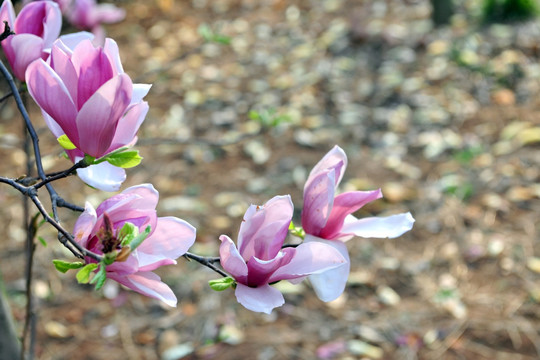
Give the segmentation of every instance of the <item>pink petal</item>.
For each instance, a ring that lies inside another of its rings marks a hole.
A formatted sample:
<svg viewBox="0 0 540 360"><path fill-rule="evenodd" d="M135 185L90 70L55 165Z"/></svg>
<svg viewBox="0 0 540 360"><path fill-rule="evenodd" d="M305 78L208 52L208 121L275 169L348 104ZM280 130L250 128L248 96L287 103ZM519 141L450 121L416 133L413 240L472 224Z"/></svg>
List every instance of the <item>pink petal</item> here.
<svg viewBox="0 0 540 360"><path fill-rule="evenodd" d="M72 56L72 61L78 73L78 90L77 105L80 110L91 96L98 91L98 89L114 76L112 64L102 48L95 48L90 41L86 40L81 42L75 49Z"/></svg>
<svg viewBox="0 0 540 360"><path fill-rule="evenodd" d="M86 201L84 212L80 215L75 224L73 232L75 241L76 241L83 247L87 246L88 239L95 224L97 219L96 211L90 203Z"/></svg>
<svg viewBox="0 0 540 360"><path fill-rule="evenodd" d="M307 235L305 239L306 244L322 244L334 248L341 254L345 261L343 265L337 267L320 273L314 274L309 276L309 279L319 299L326 302L334 300L342 294L346 285L350 270L350 258L345 244L341 241L327 240L308 235Z"/></svg>
<svg viewBox="0 0 540 360"><path fill-rule="evenodd" d="M415 221L410 212L406 213L384 217L372 217L360 219L356 219L351 216L351 220L347 220L341 231L341 235L354 235L366 238L395 238L412 229L413 225Z"/></svg>
<svg viewBox="0 0 540 360"><path fill-rule="evenodd" d="M140 272L126 276L120 276L114 273L108 273L107 277L129 288L146 296L154 298L162 301L166 304L172 307L176 307L177 300L175 295L168 285L162 282L160 277L154 273L150 272Z"/></svg>
<svg viewBox="0 0 540 360"><path fill-rule="evenodd" d="M121 74L105 83L97 92L92 95L79 111L76 121L78 130L80 135L80 144L79 149L88 154L97 158L105 155L111 144L115 134L118 121L125 111L131 97L131 80L127 75Z"/></svg>
<svg viewBox="0 0 540 360"><path fill-rule="evenodd" d="M18 35L13 35L4 40L2 43L4 51L15 75L19 80L24 81L25 79L25 73L30 63L42 57L43 53L43 39L35 35L29 34L22 34Z"/></svg>
<svg viewBox="0 0 540 360"><path fill-rule="evenodd" d="M306 182L304 190L306 189L312 179L316 177L321 173L327 170L334 168L340 169L336 171L335 184L336 186L340 183L344 173L347 166L347 157L344 151L340 147L336 145L317 163L310 173Z"/></svg>
<svg viewBox="0 0 540 360"><path fill-rule="evenodd" d="M60 47L63 51L67 53L72 54L77 45L86 40L92 41L94 37L92 33L84 31L63 35L59 37L58 41L54 45Z"/></svg>
<svg viewBox="0 0 540 360"><path fill-rule="evenodd" d="M157 221L156 227L151 234L137 249L140 271L151 271L162 265L177 263L174 260L186 253L195 241L196 235L196 229L191 225L185 221L174 217L159 217Z"/></svg>
<svg viewBox="0 0 540 360"><path fill-rule="evenodd" d="M140 126L144 120L149 109L148 102L142 102L132 107L127 111L126 115L119 120L114 138L113 138L111 147L109 151L113 150L132 143L137 133Z"/></svg>
<svg viewBox="0 0 540 360"><path fill-rule="evenodd" d="M268 285L265 285L254 288L238 283L235 292L235 294L239 303L249 310L256 312L261 312L270 314L273 309L284 304L284 299L282 294L276 289Z"/></svg>
<svg viewBox="0 0 540 360"><path fill-rule="evenodd" d="M106 24L115 23L120 21L124 19L126 14L125 10L117 7L111 4L99 4L95 9L96 14L95 15L99 22Z"/></svg>
<svg viewBox="0 0 540 360"><path fill-rule="evenodd" d="M14 27L15 20L16 18L14 9L11 0L4 0L0 8L0 20L1 28L2 32L4 30L4 26L3 21L7 21L9 26L13 29Z"/></svg>
<svg viewBox="0 0 540 360"><path fill-rule="evenodd" d="M113 67L113 70L115 75L119 74L124 73L120 58L118 45L113 39L107 38L105 41L103 49Z"/></svg>
<svg viewBox="0 0 540 360"><path fill-rule="evenodd" d="M275 271L289 263L293 257L296 249L291 248L287 248L277 254L279 255L272 259L264 261L253 257L247 262L248 270L248 276L246 285L254 287L263 285L274 281L269 281L269 279Z"/></svg>
<svg viewBox="0 0 540 360"><path fill-rule="evenodd" d="M126 180L126 173L124 169L113 166L107 162L104 162L99 164L90 166L89 167L77 170L77 175L82 181L91 186L102 191L113 192L120 190L121 184Z"/></svg>
<svg viewBox="0 0 540 360"><path fill-rule="evenodd" d="M40 59L34 62L28 67L26 75L26 80L30 94L41 108L54 119L71 141L77 146L79 139L75 121L77 115L74 103L72 101L67 88L59 77L50 66Z"/></svg>
<svg viewBox="0 0 540 360"><path fill-rule="evenodd" d="M43 28L43 32L42 36L44 40L45 48L50 48L55 40L57 39L60 33L62 25L62 16L61 11L57 3L46 1L46 16L44 20Z"/></svg>
<svg viewBox="0 0 540 360"><path fill-rule="evenodd" d="M382 193L380 189L372 191L356 191L343 193L335 197L332 209L326 225L318 235L322 238L329 239L334 239L340 233L346 216L353 213L368 203L382 197ZM310 234L317 235L317 234L310 233Z"/></svg>
<svg viewBox="0 0 540 360"><path fill-rule="evenodd" d="M248 269L246 264L244 260L238 251L233 241L229 237L225 235L220 236L221 243L219 251L220 255L220 264L234 279L240 283L245 283L247 279Z"/></svg>
<svg viewBox="0 0 540 360"><path fill-rule="evenodd" d="M65 134L61 127L57 124L55 120L44 111L42 110L41 112L47 126L51 131L56 138L57 138Z"/></svg>
<svg viewBox="0 0 540 360"><path fill-rule="evenodd" d="M146 183L130 187L124 190L122 194L128 195L132 195L134 194L138 196L137 199L130 202L130 207L134 209L140 209L142 210L147 209L151 210L156 209L158 202L159 198L159 194L152 184Z"/></svg>
<svg viewBox="0 0 540 360"><path fill-rule="evenodd" d="M142 101L143 98L147 95L149 91L152 86L151 84L133 84L133 92L131 101L130 105L137 104Z"/></svg>
<svg viewBox="0 0 540 360"><path fill-rule="evenodd" d="M341 267L349 261L334 247L330 246L326 243L320 242L311 242L307 241L297 246L295 255L289 263L276 271L269 279L270 283L281 280L287 280L327 271L339 267ZM311 235L306 235L306 239L313 238Z"/></svg>
<svg viewBox="0 0 540 360"><path fill-rule="evenodd" d="M64 51L62 47L58 46L59 42L56 42L51 50L51 54L49 60L50 65L62 80L66 87L69 91L71 99L77 99L78 76L76 71L71 61L71 57L69 52Z"/></svg>
<svg viewBox="0 0 540 360"><path fill-rule="evenodd" d="M326 224L333 206L335 189L335 171L332 170L328 171L324 171L315 176L305 188L304 191L304 207L302 211L302 228L309 234L318 235Z"/></svg>
<svg viewBox="0 0 540 360"><path fill-rule="evenodd" d="M252 205L246 213L240 228L238 238L238 244L239 250L245 260L249 259L253 256L263 260L269 260L274 258L278 253L288 232L293 213L293 205L290 196L276 196L270 200L263 206L258 206Z"/></svg>

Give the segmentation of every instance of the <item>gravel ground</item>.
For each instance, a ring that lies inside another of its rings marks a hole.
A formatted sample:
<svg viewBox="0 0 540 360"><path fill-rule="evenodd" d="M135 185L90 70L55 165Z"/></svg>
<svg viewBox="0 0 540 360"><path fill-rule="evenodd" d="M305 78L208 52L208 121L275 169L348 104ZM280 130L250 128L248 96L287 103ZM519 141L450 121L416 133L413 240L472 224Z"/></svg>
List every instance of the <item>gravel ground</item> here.
<svg viewBox="0 0 540 360"><path fill-rule="evenodd" d="M198 227L198 241L192 252L216 256L220 234L236 235L241 218L249 203L261 204L274 195L290 193L297 207L301 206L303 183L312 166L336 143L343 147L350 158L341 190L382 189L385 197L361 210L357 216L382 215L411 211L416 219L414 230L393 240L356 239L348 243L352 261L350 283L344 295L328 305L317 300L308 284L293 286L280 285L288 302L269 316L251 313L236 303L233 292L213 293L206 284L217 275L185 260L160 272L179 297L179 308L171 309L143 296L107 285L103 294L76 284L73 274L57 274L50 259L68 256L48 229L42 230L49 247L37 246L35 284L39 316L37 350L40 359L361 359L537 359L540 355L540 257L538 216L540 212L540 108L536 97L540 87L540 21L508 25L480 25L477 1L460 1L450 26L432 28L429 1L277 0L122 1L129 15L124 23L107 27L108 32L119 44L126 72L139 82L154 83L148 98L151 109L140 133L139 148L146 161L130 171L124 187L150 181L161 192L159 214L182 217ZM0 268L8 286L16 319L24 319L24 233L20 228L22 208L15 192L1 186L0 199L11 206L0 209L8 237L0 244ZM19 123L12 107L2 108L0 135L3 175L16 177L24 172ZM81 205L87 200L96 204L105 196L71 179L58 182L57 188L68 200ZM41 132L47 169L67 168L46 128ZM204 22L216 33L231 37L231 44L203 43L197 29ZM71 226L75 215L65 212L66 223ZM252 120L254 110L264 120ZM44 127L34 108L33 118Z"/></svg>

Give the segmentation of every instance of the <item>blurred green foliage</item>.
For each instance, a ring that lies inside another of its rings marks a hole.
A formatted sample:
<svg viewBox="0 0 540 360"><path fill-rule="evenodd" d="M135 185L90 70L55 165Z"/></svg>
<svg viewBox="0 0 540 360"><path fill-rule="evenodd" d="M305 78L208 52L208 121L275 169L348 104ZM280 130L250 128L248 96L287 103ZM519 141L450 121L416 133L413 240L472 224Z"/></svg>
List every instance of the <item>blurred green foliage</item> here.
<svg viewBox="0 0 540 360"><path fill-rule="evenodd" d="M482 13L484 22L488 23L501 22L508 22L526 20L536 17L539 13L540 6L539 5L538 0L484 0L483 3Z"/></svg>

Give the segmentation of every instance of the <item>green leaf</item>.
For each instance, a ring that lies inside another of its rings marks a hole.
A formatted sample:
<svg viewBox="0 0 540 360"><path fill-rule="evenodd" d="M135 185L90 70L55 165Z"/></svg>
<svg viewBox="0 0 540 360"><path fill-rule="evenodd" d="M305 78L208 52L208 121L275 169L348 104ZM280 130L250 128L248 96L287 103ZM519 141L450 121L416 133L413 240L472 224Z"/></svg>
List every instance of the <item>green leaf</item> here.
<svg viewBox="0 0 540 360"><path fill-rule="evenodd" d="M147 238L151 231L151 226L147 226L143 232L134 237L132 241L128 244L130 246L131 250L132 251L133 251Z"/></svg>
<svg viewBox="0 0 540 360"><path fill-rule="evenodd" d="M201 24L198 28L198 32L201 37L206 41L209 42L214 42L225 45L229 45L231 42L231 38L227 36L216 33L211 29L209 25L205 24Z"/></svg>
<svg viewBox="0 0 540 360"><path fill-rule="evenodd" d="M57 270L65 274L68 270L73 269L77 269L83 267L85 264L82 262L68 262L61 260L54 259L53 262L54 265Z"/></svg>
<svg viewBox="0 0 540 360"><path fill-rule="evenodd" d="M46 247L47 247L48 244L47 243L43 237L39 236L38 235L38 239L43 246Z"/></svg>
<svg viewBox="0 0 540 360"><path fill-rule="evenodd" d="M65 134L57 138L58 143L65 149L68 150L72 150L77 148Z"/></svg>
<svg viewBox="0 0 540 360"><path fill-rule="evenodd" d="M118 153L112 153L107 155L103 158L112 165L122 168L131 168L136 166L140 164L143 158L139 154L138 150L131 150Z"/></svg>
<svg viewBox="0 0 540 360"><path fill-rule="evenodd" d="M102 262L98 271L94 276L90 282L90 284L94 284L95 282L95 289L96 291L100 289L103 285L106 279L106 265Z"/></svg>
<svg viewBox="0 0 540 360"><path fill-rule="evenodd" d="M223 291L230 287L234 285L235 282L233 278L229 277L218 279L209 281L209 285L213 290L218 291Z"/></svg>
<svg viewBox="0 0 540 360"><path fill-rule="evenodd" d="M77 281L81 284L85 284L89 282L90 278L90 274L98 267L98 264L94 263L90 263L92 264L88 264L79 270L76 276Z"/></svg>

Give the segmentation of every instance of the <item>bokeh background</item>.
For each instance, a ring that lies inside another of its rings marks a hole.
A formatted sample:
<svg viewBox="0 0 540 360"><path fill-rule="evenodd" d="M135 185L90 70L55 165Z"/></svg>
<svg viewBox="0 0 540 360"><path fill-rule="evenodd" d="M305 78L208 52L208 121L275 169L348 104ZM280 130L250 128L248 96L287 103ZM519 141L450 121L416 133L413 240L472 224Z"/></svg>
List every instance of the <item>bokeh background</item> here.
<svg viewBox="0 0 540 360"><path fill-rule="evenodd" d="M102 293L76 283L74 273L60 274L52 266L51 259L72 259L46 225L39 232L48 245L37 244L33 285L38 319L36 351L39 359L524 359L540 358L540 225L540 102L540 23L534 19L507 24L504 12L490 18L485 16L483 1L454 0L453 14L433 22L431 1L422 0L174 0L138 1L125 0L115 3L128 11L124 22L106 27L108 35L118 41L125 70L135 81L154 84L147 98L151 110L140 132L138 148L146 160L130 171L124 187L151 181L162 197L157 213L185 218L199 229L194 253L217 256L220 233L235 237L243 214L250 203L260 204L277 194L291 194L297 209L301 208L303 183L313 165L336 143L350 156L341 191L382 188L385 197L361 209L356 216L387 215L411 211L416 219L414 230L397 239L354 239L348 243L353 267L344 295L332 303L320 303L307 283L297 286L277 285L285 294L286 304L268 316L250 312L235 302L233 291L212 292L206 282L217 277L214 272L185 260L158 271L179 297L178 308L168 308L158 302L108 284ZM4 185L0 189L3 236L0 242L0 267L15 318L21 326L25 317L24 267L25 261L22 201L15 191ZM10 102L3 102L0 119L0 166L3 176L16 177L25 173L21 119ZM40 130L45 166L49 172L69 167L35 106L29 105L34 123ZM94 203L110 196L87 187L75 177L54 183L61 196L76 204ZM204 41L200 33L228 36L230 45ZM77 215L62 209L64 224L70 230Z"/></svg>

